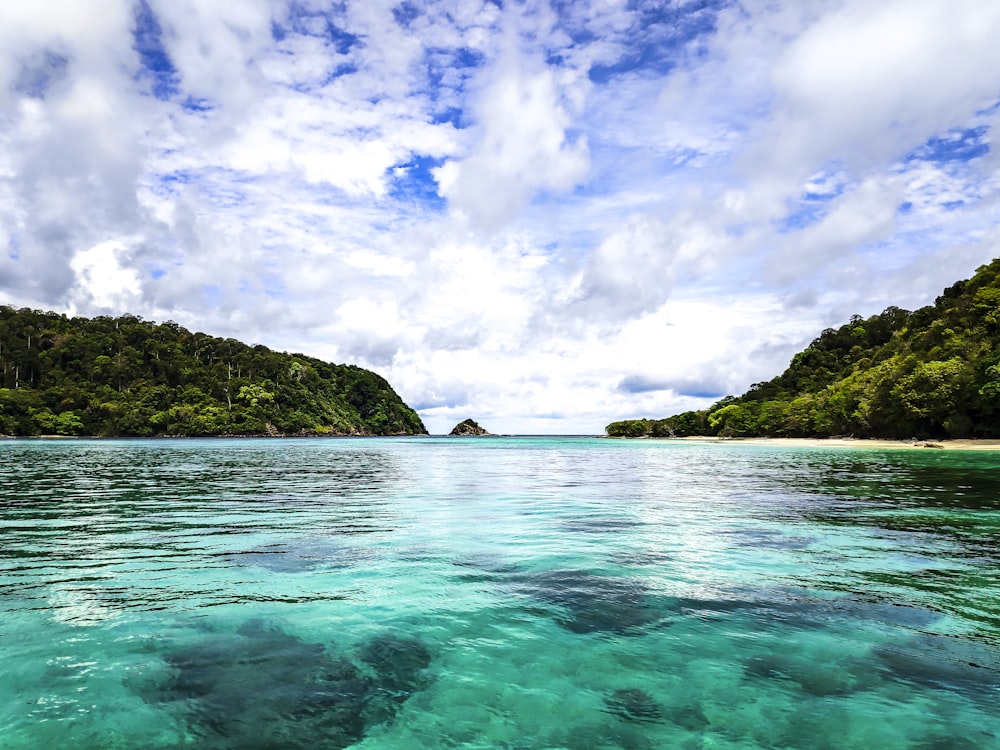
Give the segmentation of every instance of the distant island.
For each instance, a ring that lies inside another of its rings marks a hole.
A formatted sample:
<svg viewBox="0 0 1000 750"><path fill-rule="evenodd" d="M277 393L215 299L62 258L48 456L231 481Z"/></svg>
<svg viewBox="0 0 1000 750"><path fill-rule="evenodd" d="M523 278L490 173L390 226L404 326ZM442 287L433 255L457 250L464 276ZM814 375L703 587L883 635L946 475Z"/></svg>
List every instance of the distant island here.
<svg viewBox="0 0 1000 750"><path fill-rule="evenodd" d="M866 319L855 316L843 327L823 331L805 350L795 355L787 369L773 380L754 384L742 396L727 396L706 410L686 412L663 419L636 419L614 422L605 428L612 437L819 437L850 436L862 438L1000 438L1000 258L978 269L973 278L953 284L931 305L912 312L893 307Z"/></svg>
<svg viewBox="0 0 1000 750"><path fill-rule="evenodd" d="M427 433L417 413L403 402L384 378L351 364L332 364L301 354L278 353L264 347L192 332L173 322L158 324L133 316L85 318L0 306L0 434L12 436L56 435L123 436L410 435Z"/></svg>
<svg viewBox="0 0 1000 750"><path fill-rule="evenodd" d="M455 426L449 434L451 436L492 436L493 434L488 431L472 419L466 419Z"/></svg>

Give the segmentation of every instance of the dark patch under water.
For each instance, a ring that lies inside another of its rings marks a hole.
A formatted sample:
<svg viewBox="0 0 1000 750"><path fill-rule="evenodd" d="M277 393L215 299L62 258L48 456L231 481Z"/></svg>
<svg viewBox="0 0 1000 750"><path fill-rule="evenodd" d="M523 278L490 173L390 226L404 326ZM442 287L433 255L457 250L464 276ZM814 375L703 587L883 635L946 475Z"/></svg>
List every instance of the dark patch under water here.
<svg viewBox="0 0 1000 750"><path fill-rule="evenodd" d="M874 655L879 661L882 672L891 679L920 686L962 693L976 699L988 701L994 705L1000 705L1000 664L993 650L969 640L936 634L922 633L907 641L902 641L891 646L884 645L874 649Z"/></svg>
<svg viewBox="0 0 1000 750"><path fill-rule="evenodd" d="M598 534L629 531L639 527L640 523L632 519L625 517L599 516L592 516L567 520L560 525L564 530L572 532Z"/></svg>
<svg viewBox="0 0 1000 750"><path fill-rule="evenodd" d="M380 688L390 692L394 698L405 699L418 688L422 671L429 666L431 658L430 652L419 639L391 634L379 634L363 645L359 654L359 659L373 669L380 683Z"/></svg>
<svg viewBox="0 0 1000 750"><path fill-rule="evenodd" d="M719 529L715 533L723 537L729 537L733 538L735 546L759 549L790 550L805 549L815 543L816 539L812 537L797 535L791 535L775 529L753 527L751 528Z"/></svg>
<svg viewBox="0 0 1000 750"><path fill-rule="evenodd" d="M198 748L345 748L360 741L369 727L391 720L402 703L424 684L423 670L430 664L430 652L419 639L381 633L360 647L357 663L343 655L332 654L323 644L309 643L261 620L249 620L234 633L212 633L196 644L172 651L164 657L173 674L164 684L144 688L143 697L149 703L183 702L190 731L198 737Z"/></svg>
<svg viewBox="0 0 1000 750"><path fill-rule="evenodd" d="M878 645L866 657L851 657L832 661L811 659L808 655L790 651L760 653L745 659L743 666L746 679L783 680L810 695L820 697L847 695L860 691L882 688L889 681L960 694L988 705L996 705L1000 700L1000 673L988 650L966 639L923 633L890 646Z"/></svg>
<svg viewBox="0 0 1000 750"><path fill-rule="evenodd" d="M631 567L654 567L668 564L674 559L674 555L668 553L663 551L651 550L630 550L611 554L609 558L610 562L616 565Z"/></svg>
<svg viewBox="0 0 1000 750"><path fill-rule="evenodd" d="M342 546L328 540L307 540L291 543L279 543L259 546L245 551L226 554L223 558L227 564L238 566L254 565L278 573L289 573L306 572L319 569L336 569L350 567L370 559L374 554L369 550Z"/></svg>
<svg viewBox="0 0 1000 750"><path fill-rule="evenodd" d="M575 569L558 569L532 573L520 572L501 575L491 572L484 574L481 581L513 586L518 594L554 607L550 614L556 622L570 631L582 634L604 632L626 635L638 635L652 628L668 626L679 618L695 617L706 622L735 617L754 620L761 627L812 629L825 626L832 621L871 621L912 628L924 627L940 619L940 613L919 607L899 604L890 600L871 601L856 595L822 598L780 588L751 591L718 592L716 596L702 597L667 596L653 592L640 576L622 576Z"/></svg>
<svg viewBox="0 0 1000 750"><path fill-rule="evenodd" d="M750 679L759 678L785 680L796 685L805 693L818 697L846 695L868 686L848 669L839 664L818 663L800 656L784 653L765 653L748 658L744 664L744 673Z"/></svg>
<svg viewBox="0 0 1000 750"><path fill-rule="evenodd" d="M610 696L605 697L604 702L607 710L614 715L629 721L642 722L658 721L662 719L662 712L660 706L650 694L640 688L625 688L614 691Z"/></svg>
<svg viewBox="0 0 1000 750"><path fill-rule="evenodd" d="M665 624L666 613L660 608L648 588L640 580L573 569L559 569L515 576L517 591L535 600L558 607L553 618L563 627L575 633L609 632L627 634L646 628Z"/></svg>

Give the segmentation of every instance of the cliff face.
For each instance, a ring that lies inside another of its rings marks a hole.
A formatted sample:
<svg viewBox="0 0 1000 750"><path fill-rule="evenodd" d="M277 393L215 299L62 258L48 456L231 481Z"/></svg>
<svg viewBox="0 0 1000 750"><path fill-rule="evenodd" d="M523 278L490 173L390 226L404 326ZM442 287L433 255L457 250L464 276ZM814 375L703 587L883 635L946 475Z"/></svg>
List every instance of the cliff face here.
<svg viewBox="0 0 1000 750"><path fill-rule="evenodd" d="M488 436L493 434L482 427L472 419L466 419L455 426L449 434L452 436Z"/></svg>
<svg viewBox="0 0 1000 750"><path fill-rule="evenodd" d="M70 319L60 314L0 307L0 434L17 435L45 434L146 436L167 435L358 435L427 434L419 416L403 402L384 378L353 365L327 363L301 354L278 353L267 348L191 332L172 322L157 324L132 316Z"/></svg>
<svg viewBox="0 0 1000 750"><path fill-rule="evenodd" d="M980 268L972 279L960 281L943 291L934 304L912 312L893 307L866 319L856 315L840 329L827 329L792 360L785 372L770 381L755 384L741 396L728 396L704 411L687 412L663 419L626 420L607 425L608 435L625 437L687 435L823 437L839 435L904 439L912 437L1000 438L1000 258Z"/></svg>

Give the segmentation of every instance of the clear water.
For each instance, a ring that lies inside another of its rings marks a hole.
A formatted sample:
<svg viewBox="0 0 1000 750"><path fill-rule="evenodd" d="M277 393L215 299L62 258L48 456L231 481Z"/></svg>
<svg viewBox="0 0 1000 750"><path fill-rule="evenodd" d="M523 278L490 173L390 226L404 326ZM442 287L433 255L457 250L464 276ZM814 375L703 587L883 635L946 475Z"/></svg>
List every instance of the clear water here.
<svg viewBox="0 0 1000 750"><path fill-rule="evenodd" d="M349 440L5 441L0 454L0 748L920 748L1000 748L1000 454L914 450L885 452L566 438Z"/></svg>

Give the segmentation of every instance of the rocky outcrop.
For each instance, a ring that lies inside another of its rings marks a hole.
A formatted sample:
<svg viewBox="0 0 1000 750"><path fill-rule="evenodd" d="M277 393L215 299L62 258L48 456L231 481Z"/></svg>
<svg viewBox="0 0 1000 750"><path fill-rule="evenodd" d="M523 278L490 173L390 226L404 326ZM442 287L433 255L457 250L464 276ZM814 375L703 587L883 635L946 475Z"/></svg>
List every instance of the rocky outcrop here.
<svg viewBox="0 0 1000 750"><path fill-rule="evenodd" d="M489 436L493 434L471 419L466 419L455 426L449 434L452 436Z"/></svg>

